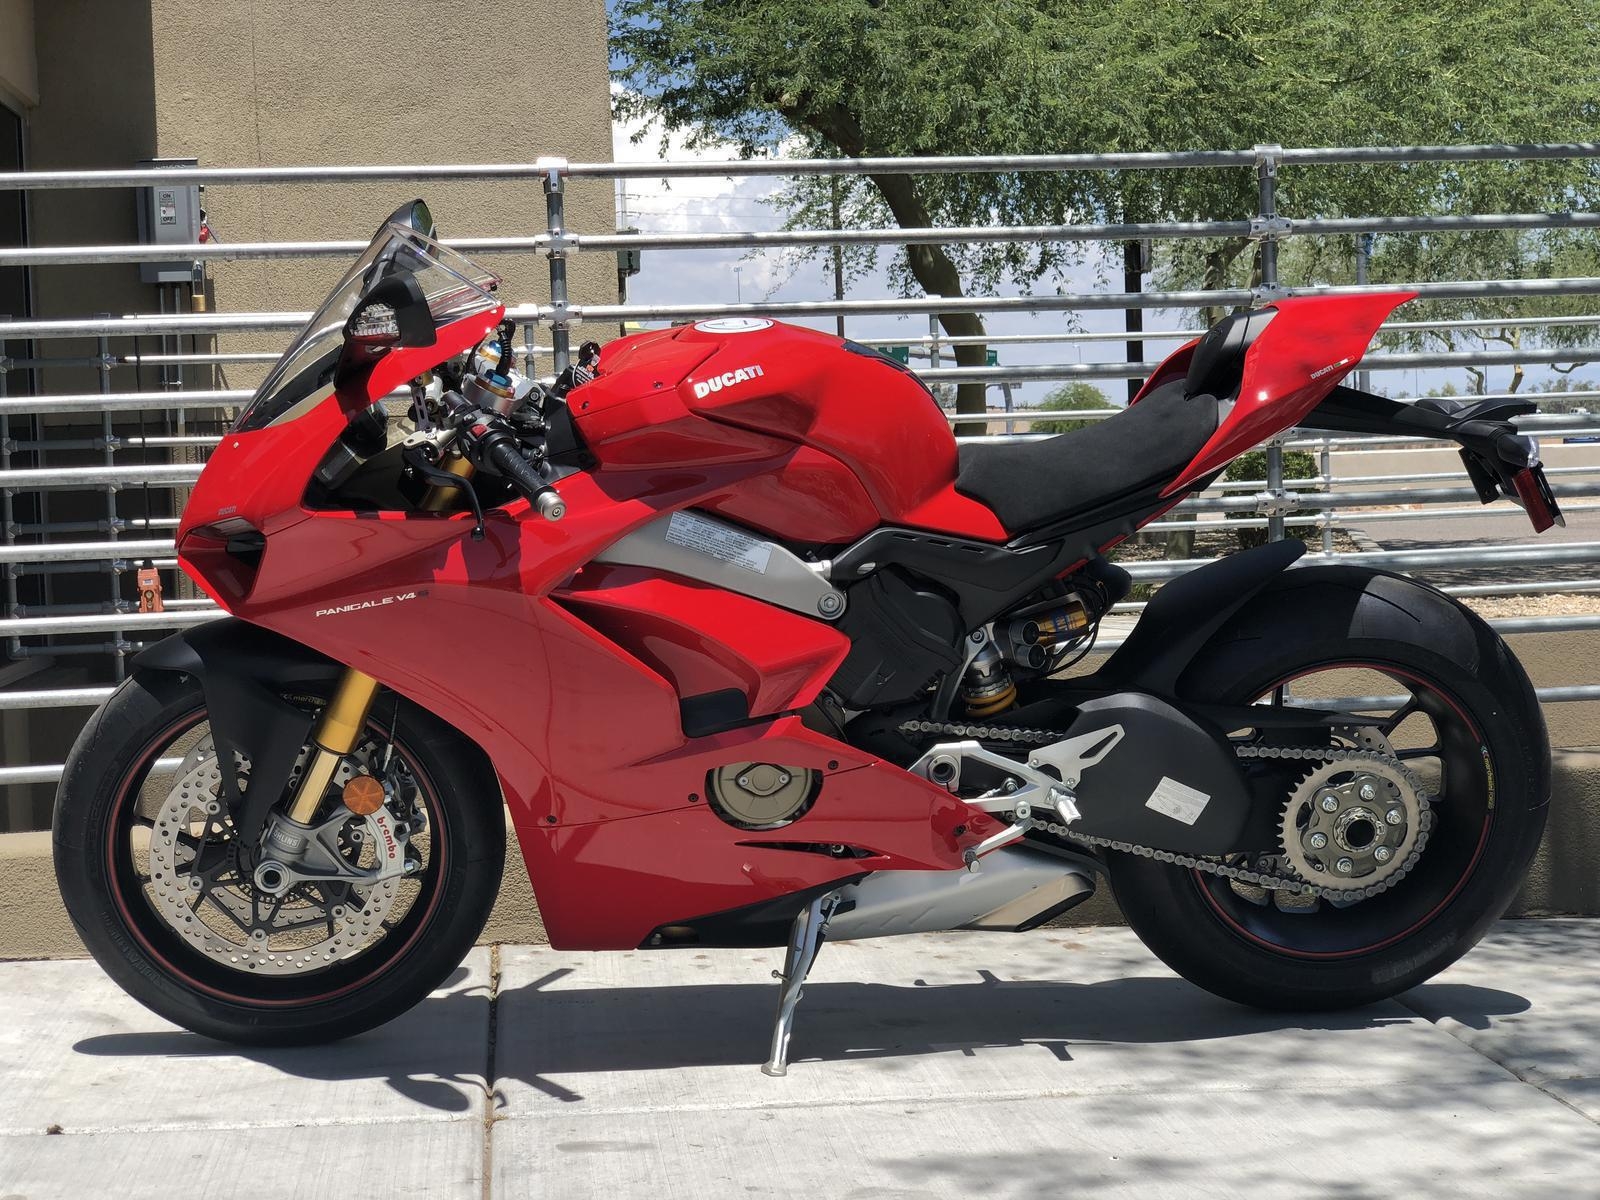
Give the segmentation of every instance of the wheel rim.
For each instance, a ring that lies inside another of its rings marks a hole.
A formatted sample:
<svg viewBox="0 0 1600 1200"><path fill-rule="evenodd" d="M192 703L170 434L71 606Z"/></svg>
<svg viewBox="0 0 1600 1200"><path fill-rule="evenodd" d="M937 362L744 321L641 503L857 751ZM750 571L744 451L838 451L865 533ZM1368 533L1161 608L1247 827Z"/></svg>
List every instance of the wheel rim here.
<svg viewBox="0 0 1600 1200"><path fill-rule="evenodd" d="M106 833L106 869L113 901L129 933L179 983L219 999L260 1007L298 1006L331 1000L371 983L388 972L412 950L438 910L448 866L449 819L438 799L439 791L401 737L394 741L395 754L418 784L418 802L427 816L427 833L418 842L424 865L415 875L398 882L405 892L389 909L390 916L352 954L307 964L292 972L265 973L243 961L229 962L227 954L204 953L176 927L154 895L149 839L155 820L151 810L176 779L160 762L175 748L186 749L209 733L205 708L198 706L146 741L119 790ZM388 741L388 734L371 722L364 740ZM209 928L226 930L228 923L214 910L207 913ZM301 897L302 907L320 902L315 895Z"/></svg>
<svg viewBox="0 0 1600 1200"><path fill-rule="evenodd" d="M1405 702L1386 711L1368 707L1360 711L1388 735L1394 735L1396 756L1425 779L1432 801L1433 831L1418 863L1387 891L1341 908L1323 899L1314 906L1279 906L1281 901L1249 899L1225 879L1195 871L1189 875L1212 913L1237 936L1282 955L1315 960L1351 958L1376 952L1410 936L1437 918L1461 890L1477 865L1493 821L1495 779L1492 758L1463 705L1436 681L1387 663L1343 660L1305 667L1266 686L1256 702L1286 703L1292 692L1330 694L1326 679L1313 681L1316 676L1383 678L1406 695ZM1347 693L1334 687L1331 694L1379 695L1387 693L1359 690Z"/></svg>

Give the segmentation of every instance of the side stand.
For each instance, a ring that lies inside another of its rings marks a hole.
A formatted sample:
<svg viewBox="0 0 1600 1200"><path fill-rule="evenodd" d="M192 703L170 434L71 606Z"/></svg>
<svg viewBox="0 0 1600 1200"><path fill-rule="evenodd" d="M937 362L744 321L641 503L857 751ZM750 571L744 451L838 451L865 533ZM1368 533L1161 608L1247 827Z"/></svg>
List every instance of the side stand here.
<svg viewBox="0 0 1600 1200"><path fill-rule="evenodd" d="M782 981L769 1061L760 1068L769 1076L783 1076L787 1074L789 1044L796 1007L803 994L803 984L821 946L829 919L837 902L837 893L829 893L816 899L796 916L787 945L784 969L772 975Z"/></svg>

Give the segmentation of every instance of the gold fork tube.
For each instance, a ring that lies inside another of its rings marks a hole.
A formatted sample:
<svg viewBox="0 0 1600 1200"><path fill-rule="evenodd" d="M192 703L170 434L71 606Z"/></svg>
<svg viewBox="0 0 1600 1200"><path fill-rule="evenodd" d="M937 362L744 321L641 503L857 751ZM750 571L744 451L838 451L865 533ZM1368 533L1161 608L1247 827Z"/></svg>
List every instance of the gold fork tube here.
<svg viewBox="0 0 1600 1200"><path fill-rule="evenodd" d="M419 506L423 512L444 512L461 501L461 489L430 485ZM473 464L457 450L451 450L439 465L440 469L465 481L470 479L475 471Z"/></svg>
<svg viewBox="0 0 1600 1200"><path fill-rule="evenodd" d="M377 680L353 668L347 668L330 701L320 716L312 735L314 752L297 790L288 814L291 819L301 824L310 824L313 819L341 758L354 750L380 685Z"/></svg>

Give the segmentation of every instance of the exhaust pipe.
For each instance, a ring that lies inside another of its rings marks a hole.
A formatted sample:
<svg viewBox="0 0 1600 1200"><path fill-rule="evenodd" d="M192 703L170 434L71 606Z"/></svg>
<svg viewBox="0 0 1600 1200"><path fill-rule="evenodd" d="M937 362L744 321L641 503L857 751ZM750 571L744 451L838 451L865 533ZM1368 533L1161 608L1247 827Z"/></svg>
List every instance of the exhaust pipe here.
<svg viewBox="0 0 1600 1200"><path fill-rule="evenodd" d="M840 890L840 899L827 927L828 941L841 941L910 933L967 930L1023 932L1043 924L1091 896L1096 889L1092 869L1088 864L1021 847L1007 847L983 856L978 871L881 871Z"/></svg>

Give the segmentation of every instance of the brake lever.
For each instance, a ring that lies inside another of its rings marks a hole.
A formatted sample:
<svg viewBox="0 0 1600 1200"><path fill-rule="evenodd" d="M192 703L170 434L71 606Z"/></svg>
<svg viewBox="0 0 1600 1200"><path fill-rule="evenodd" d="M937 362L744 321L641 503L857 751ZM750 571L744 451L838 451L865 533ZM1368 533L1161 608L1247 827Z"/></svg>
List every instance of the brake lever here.
<svg viewBox="0 0 1600 1200"><path fill-rule="evenodd" d="M471 536L474 541L482 541L485 535L485 517L475 490L469 481L444 470L427 460L425 452L413 447L403 453L406 462L424 481L433 486L457 489L463 492L474 516L474 525Z"/></svg>

